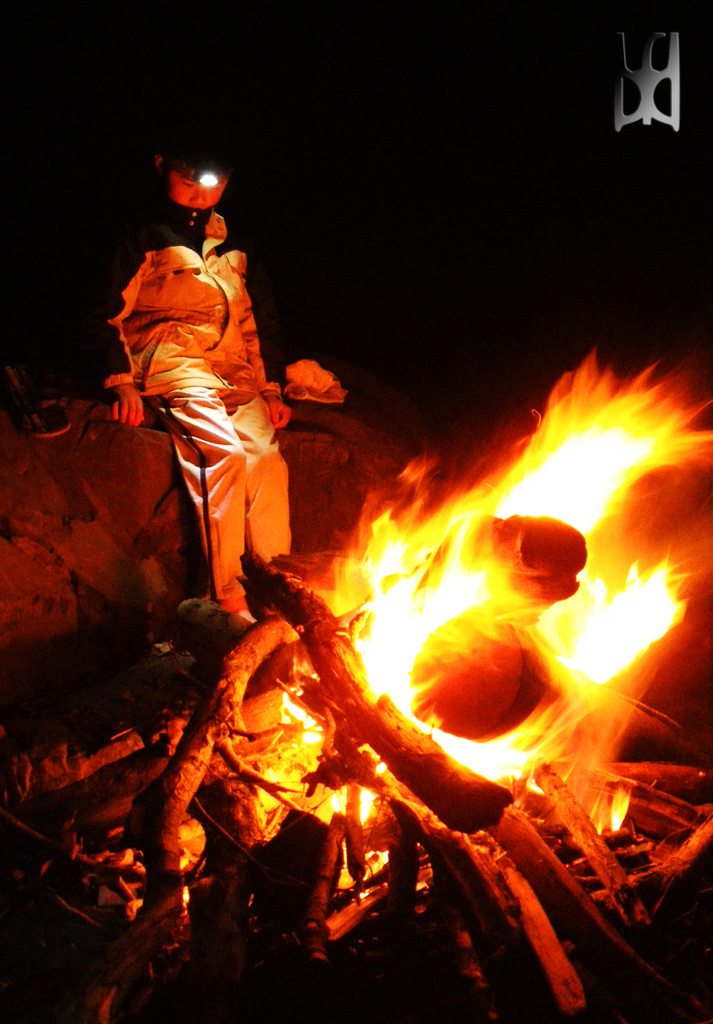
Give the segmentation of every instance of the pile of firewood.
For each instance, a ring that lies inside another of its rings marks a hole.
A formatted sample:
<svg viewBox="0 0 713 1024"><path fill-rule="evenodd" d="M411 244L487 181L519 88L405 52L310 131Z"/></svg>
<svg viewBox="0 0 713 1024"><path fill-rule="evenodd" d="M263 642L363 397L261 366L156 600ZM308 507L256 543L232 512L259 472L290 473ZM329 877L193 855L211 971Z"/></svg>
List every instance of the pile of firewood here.
<svg viewBox="0 0 713 1024"><path fill-rule="evenodd" d="M187 602L182 613L180 642L163 656L179 684L174 703L120 729L110 743L92 752L24 754L7 729L1 819L5 867L1 928L7 940L19 941L16 921L46 900L84 935L81 956L2 978L0 1002L4 1020L73 1022L156 1021L162 1013L196 1024L248 1020L278 1012L288 1020L513 1022L567 1018L601 1022L702 1022L712 1020L713 769L654 764L620 764L589 771L588 785L607 795L624 786L631 800L624 828L602 836L553 765L541 764L512 791L459 765L385 697L374 697L350 634L299 579L252 561L248 569L249 597L260 619L250 630L226 634L224 613L205 602ZM364 791L375 799L364 823L360 811Z"/></svg>

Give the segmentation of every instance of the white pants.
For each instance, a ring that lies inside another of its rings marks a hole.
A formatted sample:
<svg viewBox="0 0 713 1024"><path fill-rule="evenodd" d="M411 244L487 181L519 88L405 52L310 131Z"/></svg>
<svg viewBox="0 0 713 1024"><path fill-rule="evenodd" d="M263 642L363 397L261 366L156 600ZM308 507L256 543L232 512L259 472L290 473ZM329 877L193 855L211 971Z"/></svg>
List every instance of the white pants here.
<svg viewBox="0 0 713 1024"><path fill-rule="evenodd" d="M148 400L168 425L181 471L190 497L196 509L199 529L209 570L210 595L215 601L241 594L244 590L236 578L242 574L241 559L246 545L266 562L278 554L289 554L291 542L288 495L288 469L280 453L267 405L260 396L243 405L232 404L230 391L218 391L204 387L186 387L176 389Z"/></svg>

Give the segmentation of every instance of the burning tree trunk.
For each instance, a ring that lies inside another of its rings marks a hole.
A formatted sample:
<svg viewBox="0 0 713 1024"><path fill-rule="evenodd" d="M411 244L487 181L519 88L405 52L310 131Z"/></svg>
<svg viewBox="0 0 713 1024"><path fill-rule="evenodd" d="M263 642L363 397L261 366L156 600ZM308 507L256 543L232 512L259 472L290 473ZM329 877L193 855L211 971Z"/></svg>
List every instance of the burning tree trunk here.
<svg viewBox="0 0 713 1024"><path fill-rule="evenodd" d="M347 732L360 743L368 743L398 777L452 829L469 833L497 822L512 798L507 790L468 770L444 753L438 745L405 718L388 697L375 698L370 689L363 664L350 639L321 598L306 588L300 580L250 558L246 559L249 594L263 606L275 608L299 631L320 679L320 696L345 725Z"/></svg>

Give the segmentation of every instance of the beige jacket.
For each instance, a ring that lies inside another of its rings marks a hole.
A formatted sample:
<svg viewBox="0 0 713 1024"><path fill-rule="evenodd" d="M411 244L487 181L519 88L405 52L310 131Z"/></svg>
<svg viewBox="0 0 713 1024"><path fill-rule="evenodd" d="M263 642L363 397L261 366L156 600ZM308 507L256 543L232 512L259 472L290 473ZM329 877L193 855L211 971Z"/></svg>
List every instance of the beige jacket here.
<svg viewBox="0 0 713 1024"><path fill-rule="evenodd" d="M221 245L227 238L226 222L214 211L208 219L201 255L175 238L169 226L154 223L138 232L132 242L137 269L121 290L121 310L104 321L117 338L112 365L126 370L105 377L105 387L132 382L146 395L159 394L177 386L204 386L222 389L229 385L236 389L238 401L249 401L257 395L280 394L280 385L266 380L255 322L245 284L246 254ZM124 358L115 350L119 341L124 348Z"/></svg>

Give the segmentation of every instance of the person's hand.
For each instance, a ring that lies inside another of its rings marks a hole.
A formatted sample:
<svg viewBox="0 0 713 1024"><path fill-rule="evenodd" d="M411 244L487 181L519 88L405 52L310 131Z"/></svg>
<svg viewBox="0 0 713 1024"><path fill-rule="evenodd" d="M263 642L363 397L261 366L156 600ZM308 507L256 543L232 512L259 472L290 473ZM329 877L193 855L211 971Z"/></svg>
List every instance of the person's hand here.
<svg viewBox="0 0 713 1024"><path fill-rule="evenodd" d="M292 414L292 410L282 402L279 396L273 394L265 396L265 400L268 406L269 413L272 424L277 429L286 426L290 419Z"/></svg>
<svg viewBox="0 0 713 1024"><path fill-rule="evenodd" d="M137 388L131 383L115 385L112 389L118 396L112 405L111 411L113 420L132 426L137 426L141 424L144 418L144 410L141 396Z"/></svg>

